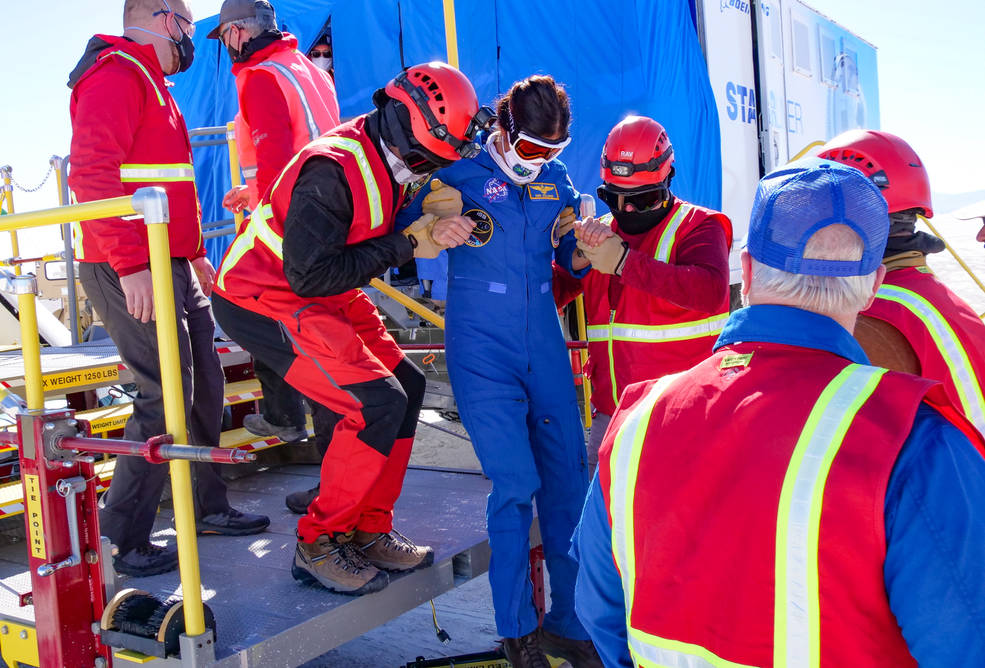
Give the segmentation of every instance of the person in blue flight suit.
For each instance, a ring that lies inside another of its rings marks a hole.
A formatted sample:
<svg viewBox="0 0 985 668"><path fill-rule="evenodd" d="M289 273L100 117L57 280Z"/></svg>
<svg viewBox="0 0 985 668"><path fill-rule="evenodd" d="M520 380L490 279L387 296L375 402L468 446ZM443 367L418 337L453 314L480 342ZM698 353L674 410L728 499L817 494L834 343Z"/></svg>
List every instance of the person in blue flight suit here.
<svg viewBox="0 0 985 668"><path fill-rule="evenodd" d="M449 374L459 411L485 473L494 484L487 505L487 525L492 553L489 574L498 632L504 637L504 649L514 667L548 666L544 652L567 659L574 666L602 666L587 634L573 612L573 590L577 566L567 552L587 489L586 450L571 368L552 294L552 259L578 277L586 273L589 261L577 254L573 229L579 200L563 163L555 158L569 142L570 110L566 93L550 76L533 76L516 83L497 105L498 124L483 139L484 150L473 159L463 160L440 171L402 215L405 225L442 203L476 223L469 241L449 251L446 351ZM551 591L551 607L539 631L529 571L529 535L535 497Z"/></svg>

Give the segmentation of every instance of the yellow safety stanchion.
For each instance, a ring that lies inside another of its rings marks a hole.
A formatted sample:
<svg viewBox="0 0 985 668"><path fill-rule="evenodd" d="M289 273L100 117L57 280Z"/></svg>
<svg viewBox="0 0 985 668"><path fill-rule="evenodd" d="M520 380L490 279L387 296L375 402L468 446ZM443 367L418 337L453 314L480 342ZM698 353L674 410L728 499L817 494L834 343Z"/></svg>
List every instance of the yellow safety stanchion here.
<svg viewBox="0 0 985 668"><path fill-rule="evenodd" d="M234 122L228 122L226 126L226 136L228 148L231 183L233 187L242 184L240 173L240 168L235 135L235 126ZM235 227L237 233L241 228L244 217L242 211L234 213Z"/></svg>
<svg viewBox="0 0 985 668"><path fill-rule="evenodd" d="M590 399L591 395L591 384L586 369L588 354L587 349L583 349L579 351L581 361L582 373L582 383L584 402L584 416L583 420L585 429L590 429L592 424L591 407ZM588 341L587 332L587 322L584 303L584 294L579 294L575 301L576 317L579 341Z"/></svg>
<svg viewBox="0 0 985 668"><path fill-rule="evenodd" d="M379 278L373 278L370 282L371 286L379 290L404 306L410 310L431 322L441 329L445 329L445 322L444 318L398 290L387 284Z"/></svg>
<svg viewBox="0 0 985 668"><path fill-rule="evenodd" d="M147 228L158 346L161 366L161 383L167 430L178 444L187 442L184 401L181 380L180 365L168 229L167 199L162 188L155 193L148 193L142 207ZM171 460L170 466L180 574L184 604L185 634L189 636L201 635L206 631L202 599L190 467L189 461Z"/></svg>
<svg viewBox="0 0 985 668"><path fill-rule="evenodd" d="M459 68L458 58L457 33L455 15L455 5L454 0L443 0L444 21L446 42L447 58L447 62L454 67Z"/></svg>
<svg viewBox="0 0 985 668"><path fill-rule="evenodd" d="M6 204L6 210L8 214L15 214L13 198L12 169L10 166L4 166L0 168L0 173L3 177L4 200ZM16 230L10 230L11 250L13 256L19 256L19 242ZM21 269L19 266L14 268L15 275L21 274Z"/></svg>
<svg viewBox="0 0 985 668"><path fill-rule="evenodd" d="M40 345L36 307L37 281L33 275L16 276L13 281L18 304L21 339L27 406L29 410L42 410L44 406L44 397L41 368Z"/></svg>
<svg viewBox="0 0 985 668"><path fill-rule="evenodd" d="M187 442L171 272L171 262L166 224L168 220L167 196L161 187L139 189L132 195L21 214L0 217L0 232L92 219L142 214L147 224L161 370L166 423L167 429L177 443ZM170 465L179 557L179 567L184 601L185 635L190 636L201 635L205 632L189 461L171 460ZM16 290L22 317L21 328L29 409L43 408L43 391L41 382L40 347L37 331L35 306L36 279L32 276L15 277Z"/></svg>

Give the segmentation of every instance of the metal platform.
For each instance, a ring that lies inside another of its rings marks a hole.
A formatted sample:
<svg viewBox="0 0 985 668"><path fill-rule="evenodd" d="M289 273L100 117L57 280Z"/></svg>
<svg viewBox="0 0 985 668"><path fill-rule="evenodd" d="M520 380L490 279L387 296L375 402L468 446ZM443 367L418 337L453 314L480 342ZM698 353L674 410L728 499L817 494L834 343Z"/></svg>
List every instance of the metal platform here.
<svg viewBox="0 0 985 668"><path fill-rule="evenodd" d="M240 510L269 514L272 526L263 534L238 538L205 536L199 538L203 599L215 613L217 624L217 667L296 666L311 660L488 570L489 549L485 528L485 500L491 486L488 480L474 473L418 468L409 469L395 512L395 528L417 542L434 546L436 555L434 567L393 578L387 588L376 594L355 598L331 594L320 587L303 586L291 578L297 517L284 507L284 494L313 486L317 479L317 467L296 465L263 472L229 482L230 502ZM0 547L0 582L20 593L30 590L24 542L11 542ZM181 595L177 572L146 578L121 578L121 586L142 588L162 598ZM33 626L33 607L19 607L15 595L5 590L0 591L0 617ZM160 512L154 538L174 540L170 511ZM172 665L159 659L154 665ZM136 665L121 660L120 665Z"/></svg>

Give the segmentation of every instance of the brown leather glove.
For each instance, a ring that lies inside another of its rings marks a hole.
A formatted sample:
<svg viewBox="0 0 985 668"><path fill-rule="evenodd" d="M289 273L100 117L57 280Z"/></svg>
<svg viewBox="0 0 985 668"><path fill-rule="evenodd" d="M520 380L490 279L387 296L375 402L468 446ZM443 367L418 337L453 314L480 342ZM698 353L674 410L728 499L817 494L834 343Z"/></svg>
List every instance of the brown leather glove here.
<svg viewBox="0 0 985 668"><path fill-rule="evenodd" d="M431 231L437 218L434 214L426 213L416 220L409 226L403 230L403 234L407 237L413 248L413 254L415 258L434 259L447 247L436 242L431 235Z"/></svg>
<svg viewBox="0 0 985 668"><path fill-rule="evenodd" d="M560 213L557 231L557 238L559 239L574 228L577 217L573 208L569 206L563 208Z"/></svg>
<svg viewBox="0 0 985 668"><path fill-rule="evenodd" d="M431 182L431 191L423 198L422 207L423 213L435 215L439 219L461 215L463 206L462 196L460 191L434 178Z"/></svg>
<svg viewBox="0 0 985 668"><path fill-rule="evenodd" d="M598 246L592 247L582 241L578 242L577 246L589 260L593 268L605 274L620 275L629 252L628 244L618 236L612 236L603 240Z"/></svg>

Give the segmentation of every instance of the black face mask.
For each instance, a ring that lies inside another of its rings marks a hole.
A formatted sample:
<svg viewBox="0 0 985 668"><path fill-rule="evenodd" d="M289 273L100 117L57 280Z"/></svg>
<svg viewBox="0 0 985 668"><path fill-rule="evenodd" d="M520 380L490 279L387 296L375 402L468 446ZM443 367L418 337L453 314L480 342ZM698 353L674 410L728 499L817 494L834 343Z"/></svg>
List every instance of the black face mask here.
<svg viewBox="0 0 985 668"><path fill-rule="evenodd" d="M178 58L178 68L177 72L185 72L190 68L194 60L195 47L190 37L182 31L182 38L177 42L175 42Z"/></svg>
<svg viewBox="0 0 985 668"><path fill-rule="evenodd" d="M656 208L644 211L612 211L612 214L618 225L620 230L624 231L629 234L641 234L648 231L660 223L666 217L669 207L665 206L660 206Z"/></svg>

